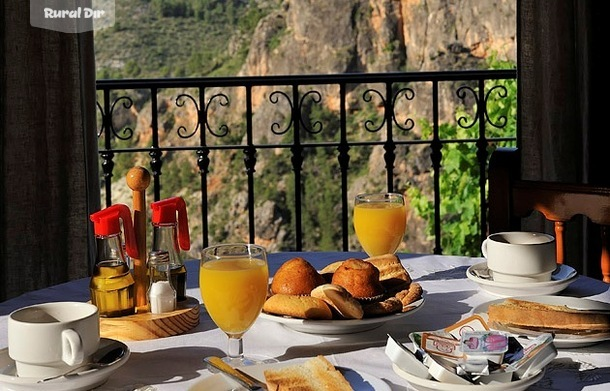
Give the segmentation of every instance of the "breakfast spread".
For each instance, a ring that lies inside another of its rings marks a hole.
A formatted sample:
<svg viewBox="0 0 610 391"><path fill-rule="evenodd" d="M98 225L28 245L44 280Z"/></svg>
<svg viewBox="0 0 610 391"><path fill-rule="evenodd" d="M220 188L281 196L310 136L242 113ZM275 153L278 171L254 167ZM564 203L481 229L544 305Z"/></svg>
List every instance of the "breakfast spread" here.
<svg viewBox="0 0 610 391"><path fill-rule="evenodd" d="M263 307L263 312L276 315L305 319L356 319L369 318L403 312L407 312L413 309L412 303L422 298L423 291L419 283L414 283L396 255L388 254L364 259L351 258L331 263L318 272L308 261L299 257L293 258L283 263L277 271L271 283L270 294Z"/></svg>
<svg viewBox="0 0 610 391"><path fill-rule="evenodd" d="M268 369L264 371L265 380L269 391L288 391L292 390L305 391L331 390L336 391L351 391L353 389L342 373L338 370L323 355L318 355L300 364L296 364L274 369Z"/></svg>
<svg viewBox="0 0 610 391"><path fill-rule="evenodd" d="M508 298L503 301L489 305L488 310L489 321L491 325L501 325L541 331L546 331L564 334L572 334L610 331L610 312L586 311L571 308L561 305L549 304L512 298Z"/></svg>

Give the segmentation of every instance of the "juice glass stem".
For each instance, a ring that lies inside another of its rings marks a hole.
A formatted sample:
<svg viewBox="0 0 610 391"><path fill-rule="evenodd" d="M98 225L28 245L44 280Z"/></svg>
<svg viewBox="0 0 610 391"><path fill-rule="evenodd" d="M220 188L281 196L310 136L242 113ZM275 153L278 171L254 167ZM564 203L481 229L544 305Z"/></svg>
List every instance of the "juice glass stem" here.
<svg viewBox="0 0 610 391"><path fill-rule="evenodd" d="M228 343L227 360L231 362L239 361L240 362L244 360L243 340L241 336L233 336L229 335Z"/></svg>

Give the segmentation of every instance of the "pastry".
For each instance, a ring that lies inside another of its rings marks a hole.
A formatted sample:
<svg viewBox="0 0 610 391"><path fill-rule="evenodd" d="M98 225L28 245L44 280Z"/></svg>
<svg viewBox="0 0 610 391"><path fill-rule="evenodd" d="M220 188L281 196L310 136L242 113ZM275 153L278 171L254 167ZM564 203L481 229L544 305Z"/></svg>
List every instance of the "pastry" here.
<svg viewBox="0 0 610 391"><path fill-rule="evenodd" d="M363 304L364 317L370 318L371 317L384 316L400 312L402 311L403 305L401 301L397 297L392 296L382 301L377 301Z"/></svg>
<svg viewBox="0 0 610 391"><path fill-rule="evenodd" d="M302 319L316 319L329 320L333 318L332 312L329 306L321 299L309 296L302 296L282 294L275 294L267 299L263 306L263 311L270 314L289 316Z"/></svg>
<svg viewBox="0 0 610 391"><path fill-rule="evenodd" d="M411 282L411 277L395 254L386 254L367 258L364 260L373 264L379 271L379 278L382 284L386 289L387 291L396 292L407 288Z"/></svg>
<svg viewBox="0 0 610 391"><path fill-rule="evenodd" d="M414 282L410 284L408 289L405 289L395 294L395 297L401 301L402 305L402 312L407 312L412 308L411 304L421 298L423 294L423 290L420 284Z"/></svg>
<svg viewBox="0 0 610 391"><path fill-rule="evenodd" d="M332 278L332 283L344 287L355 299L366 299L371 300L378 299L385 291L379 279L379 271L372 263L359 259L351 258L343 262L335 271Z"/></svg>
<svg viewBox="0 0 610 391"><path fill-rule="evenodd" d="M295 257L283 263L274 275L271 285L271 293L276 294L303 295L309 295L312 290L317 286L324 284L326 281L322 276L311 264L301 257Z"/></svg>
<svg viewBox="0 0 610 391"><path fill-rule="evenodd" d="M333 284L322 284L311 291L311 296L324 300L328 305L335 309L338 314L343 318L348 319L361 319L364 314L361 303L353 298L351 294L346 289L341 286Z"/></svg>

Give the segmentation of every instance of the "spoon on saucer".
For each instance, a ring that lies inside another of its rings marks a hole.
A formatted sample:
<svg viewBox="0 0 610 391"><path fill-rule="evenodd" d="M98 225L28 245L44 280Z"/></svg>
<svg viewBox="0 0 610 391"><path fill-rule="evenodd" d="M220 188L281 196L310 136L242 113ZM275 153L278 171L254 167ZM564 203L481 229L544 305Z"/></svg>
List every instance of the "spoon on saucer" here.
<svg viewBox="0 0 610 391"><path fill-rule="evenodd" d="M92 361L72 369L65 373L49 377L40 380L36 383L41 383L45 382L62 377L67 376L77 376L86 369L88 371L94 369L99 369L113 365L117 362L125 355L126 351L123 346L118 346L108 351L100 357L93 357Z"/></svg>

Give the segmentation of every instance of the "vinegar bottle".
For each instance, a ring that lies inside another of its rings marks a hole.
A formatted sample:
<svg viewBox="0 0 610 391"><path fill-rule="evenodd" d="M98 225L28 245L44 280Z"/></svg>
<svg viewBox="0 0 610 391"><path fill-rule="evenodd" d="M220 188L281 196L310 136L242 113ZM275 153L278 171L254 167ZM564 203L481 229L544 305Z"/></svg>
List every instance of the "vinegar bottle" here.
<svg viewBox="0 0 610 391"><path fill-rule="evenodd" d="M116 317L135 314L135 282L125 256L124 247L130 257L138 257L139 255L129 208L123 204L116 204L90 215L90 219L93 223L96 242L96 262L90 284L91 302L98 307L100 316L105 317ZM125 244L121 238L121 219L124 227Z"/></svg>
<svg viewBox="0 0 610 391"><path fill-rule="evenodd" d="M187 271L181 256L181 250L189 251L190 247L190 238L188 226L188 219L185 201L180 197L173 197L151 203L152 213L153 236L152 251L161 250L167 251L169 255L170 272L172 283L177 293L177 300L180 301L186 300L186 277Z"/></svg>

